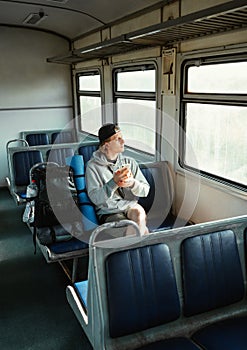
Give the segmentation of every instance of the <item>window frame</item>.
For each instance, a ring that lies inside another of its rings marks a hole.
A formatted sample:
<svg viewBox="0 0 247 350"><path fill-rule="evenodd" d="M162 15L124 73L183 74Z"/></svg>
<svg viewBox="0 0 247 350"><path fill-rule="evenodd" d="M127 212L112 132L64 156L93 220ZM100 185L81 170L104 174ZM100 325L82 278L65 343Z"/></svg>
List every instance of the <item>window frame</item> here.
<svg viewBox="0 0 247 350"><path fill-rule="evenodd" d="M201 65L240 62L247 61L247 53L242 54L229 55L202 57L186 59L182 62L181 67L180 109L179 124L180 124L179 151L178 163L181 168L199 174L204 177L225 185L237 188L246 192L247 190L247 185L209 172L204 170L198 169L190 165L186 164L185 160L186 152L186 104L190 103L201 104L229 106L238 106L247 107L247 95L238 93L202 93L188 92L187 88L188 84L188 71L189 67Z"/></svg>
<svg viewBox="0 0 247 350"><path fill-rule="evenodd" d="M103 122L103 110L102 106L103 100L102 102L103 96L103 91L102 86L103 88L102 81L102 74L100 69L89 69L91 70L77 72L76 75L76 92L77 108L79 116L79 120L78 127L80 132L86 133L89 135L96 136L96 134L93 134L87 131L82 129L81 114L81 109L80 98L81 96L96 97L100 97L101 111L101 126ZM100 81L100 91L88 90L80 90L80 77L83 76L92 76L95 75L99 75Z"/></svg>
<svg viewBox="0 0 247 350"><path fill-rule="evenodd" d="M125 99L134 100L135 99L147 101L154 101L156 106L156 110L157 110L158 102L158 68L156 62L152 61L152 62L128 64L115 67L112 71L113 100L114 106L114 123L118 123L117 106L117 100L123 98L121 99ZM155 91L151 92L147 91L120 91L117 89L118 83L117 78L117 74L123 72L129 72L147 70L149 69L155 70ZM157 111L156 112L155 115L155 130L154 134L155 140L155 153L153 154L147 152L131 146L127 145L128 148L133 150L139 153L145 154L153 159L157 159L157 153L159 150L160 145L159 144L159 139L157 131L158 120Z"/></svg>

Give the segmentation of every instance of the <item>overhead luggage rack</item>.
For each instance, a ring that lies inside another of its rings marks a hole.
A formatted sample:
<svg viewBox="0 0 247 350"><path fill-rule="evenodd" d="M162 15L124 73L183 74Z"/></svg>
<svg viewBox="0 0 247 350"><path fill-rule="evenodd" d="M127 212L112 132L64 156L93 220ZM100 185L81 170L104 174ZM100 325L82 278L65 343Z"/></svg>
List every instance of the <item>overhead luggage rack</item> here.
<svg viewBox="0 0 247 350"><path fill-rule="evenodd" d="M126 52L131 51L142 48L146 46L145 44L132 42L131 40L127 39L126 35L121 35L121 36L108 40L103 41L92 45L75 50L71 52L66 55L48 58L47 62L64 63L74 63L86 61L93 59L103 59L115 54L125 53Z"/></svg>
<svg viewBox="0 0 247 350"><path fill-rule="evenodd" d="M127 37L134 42L144 43L151 42L162 43L162 45L167 46L178 42L195 38L219 33L236 29L247 27L247 3L243 0L238 1L233 1L203 10L191 14L164 22L130 33Z"/></svg>
<svg viewBox="0 0 247 350"><path fill-rule="evenodd" d="M71 64L86 61L93 59L104 59L110 56L131 51L149 46L160 45L168 47L182 41L215 34L223 32L230 31L247 27L247 5L246 0L235 0L180 17L174 19L170 19L165 22L159 23L121 36L72 51L62 56L48 58L48 62L65 63Z"/></svg>

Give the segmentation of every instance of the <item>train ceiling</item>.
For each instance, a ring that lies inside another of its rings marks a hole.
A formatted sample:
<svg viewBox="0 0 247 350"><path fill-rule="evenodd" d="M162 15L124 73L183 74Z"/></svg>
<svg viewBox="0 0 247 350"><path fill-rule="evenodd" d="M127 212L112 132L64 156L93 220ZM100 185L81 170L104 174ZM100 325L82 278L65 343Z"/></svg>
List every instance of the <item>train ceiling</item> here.
<svg viewBox="0 0 247 350"><path fill-rule="evenodd" d="M247 0L234 0L183 16L153 25L147 27L133 32L126 33L112 39L103 41L83 48L72 51L62 56L50 58L48 61L60 63L73 63L85 61L96 58L103 59L112 55L135 50L147 46L157 45L170 47L179 42L233 30L247 28Z"/></svg>
<svg viewBox="0 0 247 350"><path fill-rule="evenodd" d="M5 25L34 28L49 31L65 37L72 41L77 38L91 31L99 29L110 25L115 22L138 12L144 12L154 8L159 8L172 1L148 0L24 0L0 0L0 25Z"/></svg>
<svg viewBox="0 0 247 350"><path fill-rule="evenodd" d="M112 24L138 14L144 13L161 7L175 0L165 0L161 1L153 0L24 0L0 0L0 25L34 28L58 34L72 41L93 31L108 27ZM247 28L247 0L234 0L180 17L171 19L133 32L122 34L117 37L75 50L56 57L48 58L49 62L66 63L71 64L96 58L103 59L115 54L126 52L152 45L171 46L182 41L241 28Z"/></svg>

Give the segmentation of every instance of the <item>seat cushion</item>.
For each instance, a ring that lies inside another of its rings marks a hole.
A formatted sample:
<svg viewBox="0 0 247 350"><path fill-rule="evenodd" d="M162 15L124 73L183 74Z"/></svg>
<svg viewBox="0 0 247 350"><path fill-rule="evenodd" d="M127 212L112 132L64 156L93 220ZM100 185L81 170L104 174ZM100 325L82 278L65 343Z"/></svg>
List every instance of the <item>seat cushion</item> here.
<svg viewBox="0 0 247 350"><path fill-rule="evenodd" d="M220 349L229 350L247 350L247 317L242 317L240 318L234 318L224 321L216 323L202 329L194 334L192 338L195 341L203 347L203 349L212 350L222 350Z"/></svg>
<svg viewBox="0 0 247 350"><path fill-rule="evenodd" d="M68 241L60 242L53 243L49 245L49 248L53 253L58 254L64 253L72 251L84 249L88 249L88 244L77 239L73 237L73 238Z"/></svg>

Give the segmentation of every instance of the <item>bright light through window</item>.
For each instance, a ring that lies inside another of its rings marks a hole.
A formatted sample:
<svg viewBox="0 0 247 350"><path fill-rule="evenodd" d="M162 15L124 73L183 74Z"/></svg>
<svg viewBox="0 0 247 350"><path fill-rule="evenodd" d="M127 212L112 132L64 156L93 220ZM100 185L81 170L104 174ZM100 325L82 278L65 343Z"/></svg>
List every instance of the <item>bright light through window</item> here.
<svg viewBox="0 0 247 350"><path fill-rule="evenodd" d="M127 145L128 145L134 148L142 150L151 154L155 154L155 127L156 105L155 101L131 100L122 99L118 99L117 103L117 107L118 121L120 127L123 132Z"/></svg>
<svg viewBox="0 0 247 350"><path fill-rule="evenodd" d="M119 125L123 131L126 143L126 145L144 152L155 155L156 137L156 71L154 65L147 65L149 66L128 67L116 70L115 79L115 96L117 115L117 120Z"/></svg>
<svg viewBox="0 0 247 350"><path fill-rule="evenodd" d="M196 160L190 157L191 153L186 151L185 159L185 163L190 166L242 184L247 185L247 138L246 134L247 126L247 107L200 104L190 103L187 106L187 118L186 133L188 141L191 143L194 152L196 156ZM187 151L190 148L186 147Z"/></svg>
<svg viewBox="0 0 247 350"><path fill-rule="evenodd" d="M77 92L79 103L80 119L80 123L81 131L91 133L89 134L97 135L99 129L102 124L101 101L101 92L100 75L98 71L78 74L77 79Z"/></svg>

